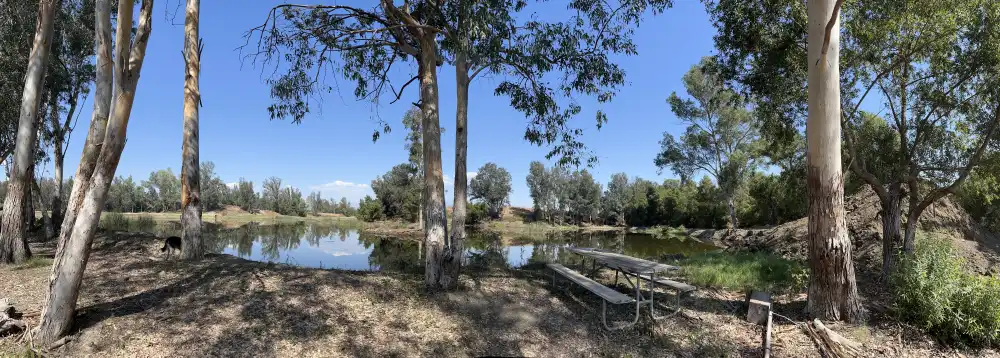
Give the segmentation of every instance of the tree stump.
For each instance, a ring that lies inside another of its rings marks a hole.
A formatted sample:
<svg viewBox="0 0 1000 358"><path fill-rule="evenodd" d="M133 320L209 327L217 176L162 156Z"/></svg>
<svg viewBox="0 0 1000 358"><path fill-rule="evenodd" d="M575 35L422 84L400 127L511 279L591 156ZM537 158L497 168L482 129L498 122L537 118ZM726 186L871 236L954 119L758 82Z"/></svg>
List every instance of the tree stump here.
<svg viewBox="0 0 1000 358"><path fill-rule="evenodd" d="M0 299L0 337L6 336L19 333L26 329L25 323L21 320L22 314L16 311L12 300L8 298Z"/></svg>

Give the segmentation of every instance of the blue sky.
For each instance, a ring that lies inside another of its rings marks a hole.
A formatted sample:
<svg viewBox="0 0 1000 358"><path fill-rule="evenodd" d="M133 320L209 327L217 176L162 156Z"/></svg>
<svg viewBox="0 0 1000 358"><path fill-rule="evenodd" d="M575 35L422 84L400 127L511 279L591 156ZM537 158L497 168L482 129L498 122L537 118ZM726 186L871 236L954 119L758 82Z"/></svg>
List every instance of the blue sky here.
<svg viewBox="0 0 1000 358"><path fill-rule="evenodd" d="M214 161L217 173L225 182L235 182L241 177L254 181L257 189L264 178L275 175L306 193L320 190L326 198L346 196L354 203L370 192L370 181L406 159L402 115L418 95L416 86L410 86L400 103L374 108L370 102L356 101L348 83L340 78L341 93L324 97L321 110L297 125L287 121L271 121L266 109L271 101L262 68L243 62L238 47L244 43L245 30L261 24L269 8L281 1L248 1L202 1L201 35L206 43L202 59L201 90L204 105L200 112L200 153L202 161ZM622 172L656 181L672 176L668 171L659 176L653 162L663 132L679 133L682 128L665 101L671 91L684 92L680 77L703 56L712 55L714 30L700 1L681 0L660 16L648 17L634 35L640 55L616 59L627 70L627 82L612 103L599 105L583 98L584 111L573 124L586 130L583 140L598 156L600 161L590 172L604 184L613 173ZM183 45L183 12L171 23L166 12L173 12L179 0L158 1L154 11L153 28L128 130L128 141L116 174L145 180L151 171L169 167L179 173L181 160L183 63L180 53ZM479 76L470 87L468 171L473 172L488 161L507 169L513 177L512 205L531 206L525 179L531 160L544 160L548 148L534 146L522 140L527 119L509 106L509 99L492 95L501 78ZM442 137L442 150L449 204L452 196L450 179L454 176L454 130L455 99L454 68L446 65L439 68L441 124L446 130ZM93 102L87 101L66 157L67 177L76 171ZM375 115L391 123L394 130L373 144L370 133L376 128ZM599 109L608 113L609 121L599 132L594 125L594 112ZM51 176L51 162L42 176Z"/></svg>

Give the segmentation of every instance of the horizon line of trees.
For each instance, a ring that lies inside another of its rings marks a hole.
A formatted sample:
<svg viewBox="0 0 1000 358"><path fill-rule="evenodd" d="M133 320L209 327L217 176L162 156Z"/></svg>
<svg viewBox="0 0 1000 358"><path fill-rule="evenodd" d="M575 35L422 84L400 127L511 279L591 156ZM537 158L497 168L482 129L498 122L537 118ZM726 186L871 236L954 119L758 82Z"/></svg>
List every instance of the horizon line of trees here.
<svg viewBox="0 0 1000 358"><path fill-rule="evenodd" d="M313 192L304 197L299 189L288 186L282 186L282 180L274 176L263 180L260 191L255 190L253 181L241 178L232 186L227 185L214 171L215 167L214 162L209 161L200 163L201 202L202 208L205 212L222 210L229 206L235 206L247 212L255 213L261 210L269 210L284 215L292 215L305 216L309 214L317 215L324 213L354 216L358 209L344 196L340 200L323 198L321 192ZM104 206L104 211L115 212L175 212L181 210L181 183L179 175L170 168L152 171L146 180L137 181L131 176L116 176L110 186ZM54 194L56 186L54 178L36 178L41 197L47 198ZM0 196L6 195L6 182L0 182ZM73 187L73 177L64 181L63 187ZM64 191L62 203L67 204L69 193Z"/></svg>

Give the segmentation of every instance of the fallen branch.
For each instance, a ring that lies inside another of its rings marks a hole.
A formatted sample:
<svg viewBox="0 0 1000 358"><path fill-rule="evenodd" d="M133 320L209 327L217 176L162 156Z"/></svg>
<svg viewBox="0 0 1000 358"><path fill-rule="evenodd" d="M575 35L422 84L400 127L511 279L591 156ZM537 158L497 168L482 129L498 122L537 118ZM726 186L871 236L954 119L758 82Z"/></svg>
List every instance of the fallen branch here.
<svg viewBox="0 0 1000 358"><path fill-rule="evenodd" d="M862 356L862 349L861 345L848 339L825 327L822 322L817 319L814 319L813 324L818 332L830 349L832 351L839 357L845 358L850 357L858 357Z"/></svg>
<svg viewBox="0 0 1000 358"><path fill-rule="evenodd" d="M16 334L25 331L27 326L21 319L21 314L17 313L12 300L8 298L0 299L0 337Z"/></svg>
<svg viewBox="0 0 1000 358"><path fill-rule="evenodd" d="M829 357L837 357L829 351L826 345L823 340L819 337L818 333L814 330L810 324L804 324L803 326L806 332L814 341L820 351L822 356Z"/></svg>

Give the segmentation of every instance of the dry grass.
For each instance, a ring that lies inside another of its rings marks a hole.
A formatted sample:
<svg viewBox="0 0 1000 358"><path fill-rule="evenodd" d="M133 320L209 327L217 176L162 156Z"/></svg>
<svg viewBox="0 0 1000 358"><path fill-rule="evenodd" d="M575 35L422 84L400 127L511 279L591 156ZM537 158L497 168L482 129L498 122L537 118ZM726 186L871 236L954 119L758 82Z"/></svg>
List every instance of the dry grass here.
<svg viewBox="0 0 1000 358"><path fill-rule="evenodd" d="M308 269L247 261L227 255L212 255L200 262L161 261L155 240L139 235L111 235L97 238L80 295L75 341L53 353L57 356L136 357L212 356L297 357L341 356L354 357L427 357L504 356L559 357L599 356L668 357L760 357L760 329L741 320L745 311L740 293L702 289L686 300L684 313L655 323L644 317L636 328L612 332L605 331L600 322L600 301L591 294L577 290L552 289L548 273L533 270L493 271L464 275L460 291L428 294L422 289L422 275ZM22 311L40 310L50 268L41 266L22 269L0 268L0 296L13 297ZM932 342L906 340L896 343L898 330L873 325L870 336L863 342L871 356L951 356L952 352L938 350ZM790 323L777 320L774 357L803 357L817 354L809 339ZM802 312L804 297L794 296L778 302L777 311L785 313ZM8 338L0 340L0 357L23 350L23 344ZM611 320L632 318L624 306L609 310ZM32 245L43 256L52 249ZM840 331L851 331L855 327L833 327ZM37 318L29 318L28 324L37 325Z"/></svg>

